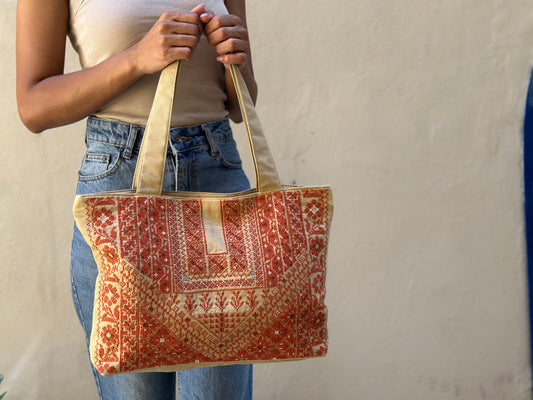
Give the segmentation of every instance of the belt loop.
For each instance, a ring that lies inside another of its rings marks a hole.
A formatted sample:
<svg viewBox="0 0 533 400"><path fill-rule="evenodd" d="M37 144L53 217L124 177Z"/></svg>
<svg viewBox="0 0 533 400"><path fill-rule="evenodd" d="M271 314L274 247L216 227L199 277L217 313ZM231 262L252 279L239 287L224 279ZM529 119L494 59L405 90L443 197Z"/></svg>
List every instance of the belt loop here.
<svg viewBox="0 0 533 400"><path fill-rule="evenodd" d="M130 127L127 142L123 152L123 157L126 159L131 159L133 150L137 136L138 132L141 128L137 125L131 124Z"/></svg>
<svg viewBox="0 0 533 400"><path fill-rule="evenodd" d="M211 136L211 132L207 124L202 124L201 127L204 132L210 148L210 152L211 156L215 156L219 153L219 149L215 141Z"/></svg>

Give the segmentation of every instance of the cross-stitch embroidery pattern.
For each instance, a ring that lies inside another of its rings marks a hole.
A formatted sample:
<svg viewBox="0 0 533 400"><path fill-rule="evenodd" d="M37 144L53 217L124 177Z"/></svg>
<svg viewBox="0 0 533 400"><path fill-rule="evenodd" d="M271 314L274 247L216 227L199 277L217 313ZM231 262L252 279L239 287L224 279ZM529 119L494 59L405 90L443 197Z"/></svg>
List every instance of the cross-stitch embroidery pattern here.
<svg viewBox="0 0 533 400"><path fill-rule="evenodd" d="M324 188L289 188L271 192L225 199L160 197L154 196L90 196L75 210L79 227L92 249L100 271L96 286L91 345L91 358L97 370L104 375L139 370L159 369L163 366L173 370L228 363L290 360L323 356L327 353L327 311L325 303L326 253L332 210L331 189Z"/></svg>

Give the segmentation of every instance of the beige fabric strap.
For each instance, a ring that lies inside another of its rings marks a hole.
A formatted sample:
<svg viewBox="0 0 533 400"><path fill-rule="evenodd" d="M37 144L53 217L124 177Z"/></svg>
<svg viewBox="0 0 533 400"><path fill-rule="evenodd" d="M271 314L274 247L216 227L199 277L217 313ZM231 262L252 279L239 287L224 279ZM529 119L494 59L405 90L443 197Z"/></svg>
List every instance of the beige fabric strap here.
<svg viewBox="0 0 533 400"><path fill-rule="evenodd" d="M238 68L231 64L230 70L237 94L238 100L250 147L256 176L256 182L259 192L265 192L271 190L279 189L281 185L278 173L271 153L258 116L245 82Z"/></svg>
<svg viewBox="0 0 533 400"><path fill-rule="evenodd" d="M140 194L160 194L162 190L163 180L168 143L172 109L176 80L179 73L181 63L178 61L165 68L161 73L154 100L147 122L145 131L142 142L136 167L132 189Z"/></svg>
<svg viewBox="0 0 533 400"><path fill-rule="evenodd" d="M137 163L133 184L133 189L137 194L156 195L161 194L169 135L172 107L177 76L179 72L181 62L179 61L170 65L163 70L159 81L154 100L147 123ZM231 64L230 71L235 87L250 147L255 172L258 192L264 192L279 189L281 186L278 174L267 142L250 96L243 78L239 70Z"/></svg>

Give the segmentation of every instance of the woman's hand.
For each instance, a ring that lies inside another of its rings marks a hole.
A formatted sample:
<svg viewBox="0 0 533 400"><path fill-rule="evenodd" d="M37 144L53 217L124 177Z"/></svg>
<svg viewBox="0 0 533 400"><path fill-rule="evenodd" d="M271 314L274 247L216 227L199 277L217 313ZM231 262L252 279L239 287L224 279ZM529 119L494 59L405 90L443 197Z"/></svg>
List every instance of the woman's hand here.
<svg viewBox="0 0 533 400"><path fill-rule="evenodd" d="M230 64L234 64L238 66L254 103L257 97L257 85L254 78L249 38L246 22L246 17L245 0L225 0L225 4L228 10L229 14L225 15L213 15L213 13L208 11L200 14L200 18L204 25L204 32L209 43L214 46L218 55L217 60L221 62L226 66ZM238 122L242 120L235 90L228 70L226 70L226 91L228 96L226 106L230 117L233 121Z"/></svg>
<svg viewBox="0 0 533 400"><path fill-rule="evenodd" d="M209 43L214 46L219 56L217 60L225 64L238 64L241 68L246 66L249 62L250 52L250 47L248 31L242 22L239 16L230 14L226 15L217 15L215 16L210 13L205 13L201 15L201 19L205 26L205 34Z"/></svg>
<svg viewBox="0 0 533 400"><path fill-rule="evenodd" d="M178 60L191 60L195 48L203 31L203 23L200 19L200 15L205 14L205 8L202 3L189 12L168 12L163 14L139 43L133 46L131 50L134 52L136 69L142 74L151 74L159 71L171 63Z"/></svg>

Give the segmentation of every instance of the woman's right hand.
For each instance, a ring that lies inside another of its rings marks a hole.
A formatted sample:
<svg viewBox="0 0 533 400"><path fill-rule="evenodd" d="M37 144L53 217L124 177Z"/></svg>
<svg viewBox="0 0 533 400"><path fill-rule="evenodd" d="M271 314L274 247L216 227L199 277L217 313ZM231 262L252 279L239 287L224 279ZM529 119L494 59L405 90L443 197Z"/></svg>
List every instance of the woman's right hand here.
<svg viewBox="0 0 533 400"><path fill-rule="evenodd" d="M133 46L130 50L134 52L134 57L136 68L141 74L148 74L157 72L161 70L171 63L181 59L190 60L197 45L203 30L203 24L199 17L205 12L205 6L201 3L189 12L168 12L163 14L139 43Z"/></svg>

